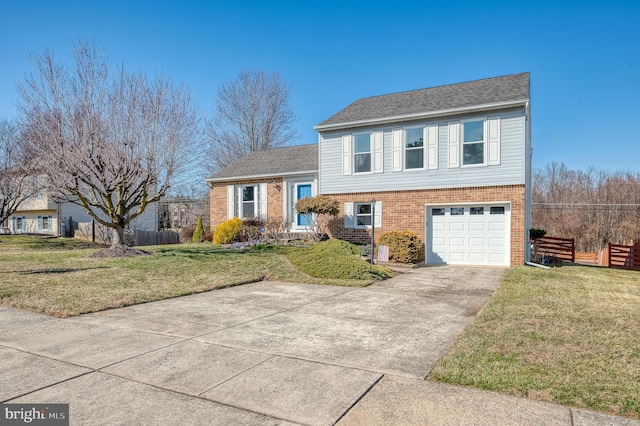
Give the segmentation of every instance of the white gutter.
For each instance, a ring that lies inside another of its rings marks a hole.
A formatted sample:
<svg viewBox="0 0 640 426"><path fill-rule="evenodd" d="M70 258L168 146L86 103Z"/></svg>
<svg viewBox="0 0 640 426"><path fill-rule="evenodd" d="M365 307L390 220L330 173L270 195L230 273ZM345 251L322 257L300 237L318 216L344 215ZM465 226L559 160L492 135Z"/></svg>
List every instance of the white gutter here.
<svg viewBox="0 0 640 426"><path fill-rule="evenodd" d="M317 174L319 170L314 170L293 172L277 173L264 174L247 176L245 175L235 176L216 178L209 178L205 180L205 183L223 182L230 181L239 181L257 179L277 177L293 176L302 175Z"/></svg>
<svg viewBox="0 0 640 426"><path fill-rule="evenodd" d="M528 99L520 99L522 100L509 101L487 104L443 110L410 114L388 117L360 120L323 125L315 125L313 130L320 131L339 130L351 127L360 127L369 125L390 124L403 121L424 119L474 112L479 112L489 110L501 109L518 106L528 105Z"/></svg>

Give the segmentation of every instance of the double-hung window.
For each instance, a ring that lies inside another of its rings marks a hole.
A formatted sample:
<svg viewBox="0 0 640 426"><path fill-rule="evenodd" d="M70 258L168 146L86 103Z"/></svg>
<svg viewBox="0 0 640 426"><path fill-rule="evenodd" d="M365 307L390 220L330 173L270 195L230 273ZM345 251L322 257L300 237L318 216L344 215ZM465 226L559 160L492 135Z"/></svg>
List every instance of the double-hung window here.
<svg viewBox="0 0 640 426"><path fill-rule="evenodd" d="M371 135L367 133L365 134L358 134L354 135L354 172L357 173L371 172Z"/></svg>
<svg viewBox="0 0 640 426"><path fill-rule="evenodd" d="M259 186L255 185L256 186L241 186L237 187L236 196L236 216L240 218L246 218L259 216Z"/></svg>
<svg viewBox="0 0 640 426"><path fill-rule="evenodd" d="M382 227L382 202L376 200L375 205L370 202L349 202L344 204L344 224L345 228L352 228L361 229L370 228L374 225L377 229Z"/></svg>
<svg viewBox="0 0 640 426"><path fill-rule="evenodd" d="M424 168L424 143L423 128L409 128L405 130L405 169L420 169Z"/></svg>
<svg viewBox="0 0 640 426"><path fill-rule="evenodd" d="M370 227L373 222L372 212L373 214L372 204L355 204L355 211L356 227Z"/></svg>
<svg viewBox="0 0 640 426"><path fill-rule="evenodd" d="M463 128L462 155L462 165L469 165L484 164L485 160L485 131L484 120L478 120L474 121L467 121L462 123Z"/></svg>
<svg viewBox="0 0 640 426"><path fill-rule="evenodd" d="M41 231L48 231L52 230L52 217L50 216L38 216L38 230Z"/></svg>

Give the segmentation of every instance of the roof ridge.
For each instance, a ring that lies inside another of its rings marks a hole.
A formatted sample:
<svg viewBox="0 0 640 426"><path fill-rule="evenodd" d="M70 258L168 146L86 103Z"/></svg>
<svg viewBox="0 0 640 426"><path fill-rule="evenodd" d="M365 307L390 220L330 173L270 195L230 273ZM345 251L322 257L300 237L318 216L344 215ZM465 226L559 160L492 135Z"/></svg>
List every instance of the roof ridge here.
<svg viewBox="0 0 640 426"><path fill-rule="evenodd" d="M529 70L524 72L516 73L499 76L489 77L479 79L471 80L455 83L441 84L441 85L426 87L418 89L407 90L378 95L368 96L356 99L352 104L361 100L371 99L393 95L400 94L405 94L427 90L442 88L452 86L457 86L465 84L485 81L499 79L527 74L530 75Z"/></svg>

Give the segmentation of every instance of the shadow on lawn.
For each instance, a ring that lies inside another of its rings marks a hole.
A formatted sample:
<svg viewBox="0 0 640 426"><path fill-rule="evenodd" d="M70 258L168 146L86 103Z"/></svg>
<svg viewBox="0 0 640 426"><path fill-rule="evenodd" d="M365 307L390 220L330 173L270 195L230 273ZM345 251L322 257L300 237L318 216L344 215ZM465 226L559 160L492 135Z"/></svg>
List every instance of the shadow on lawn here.
<svg viewBox="0 0 640 426"><path fill-rule="evenodd" d="M245 247L202 245L201 247L187 247L175 248L173 247L154 250L154 253L163 255L164 256L182 256L192 258L197 258L209 255L220 255L229 254L234 255L283 252L282 248L278 246L266 245L260 245Z"/></svg>
<svg viewBox="0 0 640 426"><path fill-rule="evenodd" d="M24 271L12 271L16 273L23 275L48 274L59 274L91 270L100 269L107 269L107 266L96 266L98 267L84 268L56 268L36 270Z"/></svg>

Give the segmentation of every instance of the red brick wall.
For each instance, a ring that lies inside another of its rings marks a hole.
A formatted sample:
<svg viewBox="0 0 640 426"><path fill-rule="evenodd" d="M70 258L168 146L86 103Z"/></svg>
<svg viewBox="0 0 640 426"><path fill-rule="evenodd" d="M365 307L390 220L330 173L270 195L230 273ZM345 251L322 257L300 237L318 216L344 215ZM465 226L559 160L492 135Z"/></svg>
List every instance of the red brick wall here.
<svg viewBox="0 0 640 426"><path fill-rule="evenodd" d="M283 196L282 191L286 190L283 184L283 178L274 178L270 179L244 180L230 182L216 183L212 183L210 187L210 211L211 229L213 229L221 223L228 219L227 214L227 185L254 185L266 182L268 190L267 197L267 211L268 217L281 217L283 214Z"/></svg>
<svg viewBox="0 0 640 426"><path fill-rule="evenodd" d="M511 202L511 265L524 265L525 229L525 185L510 185L503 186L401 191L329 195L340 202L340 215L331 223L330 232L336 238L365 243L370 241L370 233L366 229L344 229L344 204L350 202L365 202L374 198L382 203L382 228L376 228L376 237L386 232L394 230L398 231L409 230L415 232L423 241L425 234L425 204L451 204L460 203Z"/></svg>

